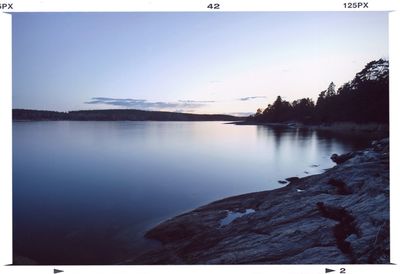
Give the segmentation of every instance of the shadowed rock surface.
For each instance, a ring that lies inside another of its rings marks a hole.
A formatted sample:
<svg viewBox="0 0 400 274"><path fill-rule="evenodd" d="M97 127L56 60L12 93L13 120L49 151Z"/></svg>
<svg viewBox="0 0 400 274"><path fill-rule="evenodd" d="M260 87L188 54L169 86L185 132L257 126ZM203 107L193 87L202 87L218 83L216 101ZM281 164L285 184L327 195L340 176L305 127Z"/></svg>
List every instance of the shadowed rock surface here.
<svg viewBox="0 0 400 274"><path fill-rule="evenodd" d="M293 180L288 185L276 190L245 194L220 200L173 218L162 223L147 232L146 237L160 241L162 246L146 252L123 262L134 264L342 264L389 263L389 139L373 143L372 147L353 154L354 156L321 174ZM234 212L241 213L227 225L221 225L221 221Z"/></svg>

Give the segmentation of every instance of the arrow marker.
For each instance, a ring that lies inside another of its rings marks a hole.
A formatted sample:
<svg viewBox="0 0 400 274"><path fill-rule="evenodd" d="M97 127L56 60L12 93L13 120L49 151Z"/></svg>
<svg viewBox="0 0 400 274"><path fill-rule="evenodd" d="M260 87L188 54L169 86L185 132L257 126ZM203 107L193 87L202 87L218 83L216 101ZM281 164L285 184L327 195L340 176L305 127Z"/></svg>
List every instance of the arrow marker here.
<svg viewBox="0 0 400 274"><path fill-rule="evenodd" d="M63 270L55 269L53 271L54 274L64 272Z"/></svg>
<svg viewBox="0 0 400 274"><path fill-rule="evenodd" d="M325 273L328 273L336 271L331 269L326 268L325 269Z"/></svg>

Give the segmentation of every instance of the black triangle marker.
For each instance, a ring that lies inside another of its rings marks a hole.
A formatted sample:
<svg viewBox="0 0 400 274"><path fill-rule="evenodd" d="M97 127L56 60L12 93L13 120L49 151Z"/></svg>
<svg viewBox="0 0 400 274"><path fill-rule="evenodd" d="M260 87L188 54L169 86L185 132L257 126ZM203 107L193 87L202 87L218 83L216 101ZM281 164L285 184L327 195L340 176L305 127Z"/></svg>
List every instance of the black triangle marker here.
<svg viewBox="0 0 400 274"><path fill-rule="evenodd" d="M328 273L336 271L331 269L326 268L325 269L325 273Z"/></svg>
<svg viewBox="0 0 400 274"><path fill-rule="evenodd" d="M53 271L54 274L64 272L63 270L55 269Z"/></svg>

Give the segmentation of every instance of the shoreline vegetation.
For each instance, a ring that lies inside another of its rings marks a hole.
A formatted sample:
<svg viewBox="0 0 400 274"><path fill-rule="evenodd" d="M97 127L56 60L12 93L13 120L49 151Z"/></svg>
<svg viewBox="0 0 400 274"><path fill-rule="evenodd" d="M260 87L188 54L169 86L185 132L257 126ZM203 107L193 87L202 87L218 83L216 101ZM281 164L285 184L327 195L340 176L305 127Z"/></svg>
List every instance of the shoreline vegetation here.
<svg viewBox="0 0 400 274"><path fill-rule="evenodd" d="M309 98L298 99L291 102L284 100L281 96L277 96L276 100L264 109L259 108L255 114L248 117L245 122L266 123L301 123L307 125L321 125L339 123L344 123L367 124L373 123L380 124L389 124L389 61L381 59L380 60L369 62L362 71L356 74L353 80L346 83L336 90L335 84L331 82L326 90L321 91L316 102Z"/></svg>
<svg viewBox="0 0 400 274"><path fill-rule="evenodd" d="M93 110L84 110L64 112L24 109L12 109L12 117L13 121L238 121L243 120L246 118L229 115L219 114L199 114L174 112L158 111L150 111L131 109L115 109Z"/></svg>
<svg viewBox="0 0 400 274"><path fill-rule="evenodd" d="M389 138L378 141L374 141L370 147L359 151L338 155L334 154L331 158L337 165L321 174L313 175L301 178L293 177L286 179L286 186L278 189L235 196L216 201L165 221L148 231L145 236L149 239L158 241L163 245L122 262L126 264L385 264L390 263L389 230Z"/></svg>

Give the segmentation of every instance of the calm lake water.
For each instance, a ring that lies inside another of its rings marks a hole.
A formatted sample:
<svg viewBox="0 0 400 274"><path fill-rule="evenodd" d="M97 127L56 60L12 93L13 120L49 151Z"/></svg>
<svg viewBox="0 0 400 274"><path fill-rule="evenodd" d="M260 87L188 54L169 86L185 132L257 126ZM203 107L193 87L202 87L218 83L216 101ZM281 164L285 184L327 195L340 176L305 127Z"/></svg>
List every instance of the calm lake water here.
<svg viewBox="0 0 400 274"><path fill-rule="evenodd" d="M233 195L282 187L277 181L293 176L301 177L320 172L334 165L329 158L332 153L341 153L360 148L370 140L351 137L338 137L331 134L309 130L274 128L263 126L240 126L216 122L13 122L13 198L14 256L30 258L41 264L104 264L119 263L134 253L155 244L142 238L145 231L161 221L215 200Z"/></svg>

